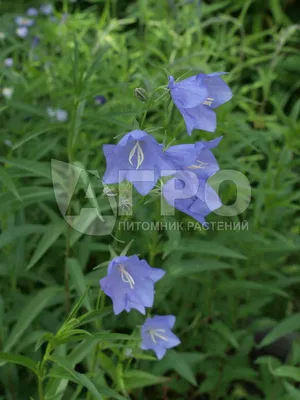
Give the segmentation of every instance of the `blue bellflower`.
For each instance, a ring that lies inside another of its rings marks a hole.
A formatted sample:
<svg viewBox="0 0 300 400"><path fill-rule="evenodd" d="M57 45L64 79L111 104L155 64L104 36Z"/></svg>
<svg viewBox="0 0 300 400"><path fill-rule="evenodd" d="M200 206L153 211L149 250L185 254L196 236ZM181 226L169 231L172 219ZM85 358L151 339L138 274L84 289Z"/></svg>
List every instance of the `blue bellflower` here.
<svg viewBox="0 0 300 400"><path fill-rule="evenodd" d="M25 26L21 26L17 28L16 31L17 36L22 37L20 38L25 38L28 34L28 28Z"/></svg>
<svg viewBox="0 0 300 400"><path fill-rule="evenodd" d="M31 17L39 15L38 14L38 10L35 8L31 7L27 9L27 15Z"/></svg>
<svg viewBox="0 0 300 400"><path fill-rule="evenodd" d="M171 330L175 323L175 317L172 315L165 316L155 316L151 318L147 318L141 329L141 334L142 338L141 349L146 350L152 350L155 352L158 359L162 359L166 353L167 349L173 348L181 343L179 339Z"/></svg>
<svg viewBox="0 0 300 400"><path fill-rule="evenodd" d="M31 43L31 48L34 49L40 42L40 38L37 36L33 36Z"/></svg>
<svg viewBox="0 0 300 400"><path fill-rule="evenodd" d="M44 4L40 6L40 12L43 14L48 16L52 14L53 10L53 8L52 4Z"/></svg>
<svg viewBox="0 0 300 400"><path fill-rule="evenodd" d="M176 83L173 76L169 76L169 82L168 87L170 90L171 96L174 103L184 118L188 134L191 135L193 129L202 129L210 132L214 132L216 128L216 115L213 109L228 101L232 98L232 93L229 87L222 79L219 75L226 74L225 72L218 72L220 73L204 74L199 74L188 78Z"/></svg>
<svg viewBox="0 0 300 400"><path fill-rule="evenodd" d="M7 67L12 67L14 63L14 60L13 59L9 57L10 58L6 58L4 61L4 65Z"/></svg>
<svg viewBox="0 0 300 400"><path fill-rule="evenodd" d="M125 256L117 256L109 263L107 276L100 280L99 282L102 289L113 301L113 309L116 316L124 310L128 312L132 309L136 309L145 315L145 307L152 307L154 300L154 283L161 279L165 272L161 269L150 267L148 263L144 260L141 260L135 255L129 257Z"/></svg>
<svg viewBox="0 0 300 400"><path fill-rule="evenodd" d="M210 149L215 147L221 142L222 136L209 142L201 141L194 144L183 144L171 146L164 152L164 156L168 159L170 159L170 163L174 164L177 170L189 170L195 173L199 179L207 179L219 170L218 162Z"/></svg>
<svg viewBox="0 0 300 400"><path fill-rule="evenodd" d="M121 139L117 145L107 144L103 146L103 151L106 158L107 168L102 181L106 184L119 183L126 180L132 183L138 192L142 195L148 194L156 184L161 174L161 170L166 169L166 162L163 156L163 146L156 141L154 137L141 130L135 130L128 133Z"/></svg>
<svg viewBox="0 0 300 400"><path fill-rule="evenodd" d="M97 95L97 97L96 95L94 99L95 103L95 104L100 105L101 105L105 104L107 100L106 99L103 95Z"/></svg>
<svg viewBox="0 0 300 400"><path fill-rule="evenodd" d="M20 27L29 27L33 25L34 24L34 20L31 19L26 17L18 16L15 19L15 23Z"/></svg>
<svg viewBox="0 0 300 400"><path fill-rule="evenodd" d="M163 195L168 203L173 207L192 217L200 223L206 226L207 224L205 220L206 216L215 210L222 206L222 204L217 194L207 183L207 179L200 179L191 171L181 171L176 173L176 176L165 183L162 189Z"/></svg>

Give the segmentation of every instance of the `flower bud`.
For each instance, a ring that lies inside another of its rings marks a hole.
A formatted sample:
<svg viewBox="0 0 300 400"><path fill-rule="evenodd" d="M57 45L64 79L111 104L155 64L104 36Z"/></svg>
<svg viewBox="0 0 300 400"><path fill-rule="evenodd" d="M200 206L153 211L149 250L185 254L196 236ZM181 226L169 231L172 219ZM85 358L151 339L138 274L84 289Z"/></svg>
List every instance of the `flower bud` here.
<svg viewBox="0 0 300 400"><path fill-rule="evenodd" d="M135 88L134 90L134 94L136 98L137 98L143 102L147 101L148 95L147 96L147 91L143 88Z"/></svg>

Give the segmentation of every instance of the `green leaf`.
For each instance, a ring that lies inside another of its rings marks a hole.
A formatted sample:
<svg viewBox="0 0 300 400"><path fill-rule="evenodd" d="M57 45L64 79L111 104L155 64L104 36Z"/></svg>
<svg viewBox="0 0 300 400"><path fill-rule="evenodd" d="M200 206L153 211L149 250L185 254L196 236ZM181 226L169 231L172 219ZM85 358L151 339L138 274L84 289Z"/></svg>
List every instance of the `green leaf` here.
<svg viewBox="0 0 300 400"><path fill-rule="evenodd" d="M291 400L300 400L300 390L297 389L289 383L288 382L284 382L284 385L287 391L291 397Z"/></svg>
<svg viewBox="0 0 300 400"><path fill-rule="evenodd" d="M1 248L14 241L20 238L21 237L26 236L32 234L40 233L45 231L45 226L41 225L33 225L27 224L25 225L21 225L10 227L3 232L0 236L0 248Z"/></svg>
<svg viewBox="0 0 300 400"><path fill-rule="evenodd" d="M195 378L194 374L190 366L186 361L184 357L179 353L173 350L169 350L166 356L168 364L181 376L193 385L197 386L197 382Z"/></svg>
<svg viewBox="0 0 300 400"><path fill-rule="evenodd" d="M0 167L0 179L3 183L8 189L8 190L12 192L18 200L22 201L14 183L10 176L7 173L3 167Z"/></svg>
<svg viewBox="0 0 300 400"><path fill-rule="evenodd" d="M263 347L268 345L275 341L281 337L294 332L298 331L300 328L300 313L298 313L286 319L273 328L264 338L261 342L258 347Z"/></svg>
<svg viewBox="0 0 300 400"><path fill-rule="evenodd" d="M108 396L109 399L124 400L128 400L128 397L125 397L119 394L115 391L107 387L96 384L96 386L100 393L104 395L104 396Z"/></svg>
<svg viewBox="0 0 300 400"><path fill-rule="evenodd" d="M271 293L284 297L288 298L289 296L287 293L282 290L281 290L274 286L267 284L260 283L256 282L240 280L236 280L238 281L224 281L219 285L218 290L229 292L235 290L244 292L248 290L252 290L259 291L263 293Z"/></svg>
<svg viewBox="0 0 300 400"><path fill-rule="evenodd" d="M46 228L46 232L45 232L36 248L34 253L26 269L27 270L31 269L40 259L64 231L66 225L65 221L60 221L47 225Z"/></svg>
<svg viewBox="0 0 300 400"><path fill-rule="evenodd" d="M239 345L234 335L230 330L227 325L220 321L216 321L211 327L212 329L218 333L235 348L238 349L239 347Z"/></svg>
<svg viewBox="0 0 300 400"><path fill-rule="evenodd" d="M124 373L124 379L125 385L127 390L130 390L140 388L147 386L151 386L164 383L168 381L170 379L168 378L156 376L144 371L138 370L131 370Z"/></svg>
<svg viewBox="0 0 300 400"><path fill-rule="evenodd" d="M172 263L172 268L169 273L169 276L179 277L183 275L192 274L196 274L204 272L209 272L221 270L232 269L235 267L228 263L223 262L218 260L210 259L204 259L202 258L200 263L198 259L190 260L184 260Z"/></svg>
<svg viewBox="0 0 300 400"><path fill-rule="evenodd" d="M71 363L64 358L59 356L53 356L49 357L49 359L61 367L67 372L68 372L75 382L85 387L90 393L94 395L96 400L103 400L103 398L94 384L86 375L78 373L79 372L74 371L74 370Z"/></svg>
<svg viewBox="0 0 300 400"><path fill-rule="evenodd" d="M177 245L172 248L172 252L193 253L209 255L220 257L227 257L237 259L245 260L247 257L240 253L235 250L230 249L226 247L215 242L201 240L195 239L188 239L183 240ZM165 254L171 253L168 247L165 251Z"/></svg>
<svg viewBox="0 0 300 400"><path fill-rule="evenodd" d="M298 382L300 382L300 368L299 368L292 366L288 366L282 365L284 366L281 366L275 370L273 372L274 375L279 377L290 378L295 380Z"/></svg>
<svg viewBox="0 0 300 400"><path fill-rule="evenodd" d="M25 307L19 312L17 321L9 335L7 340L4 344L3 349L6 352L10 350L17 342L21 337L24 332L31 324L34 319L50 304L52 300L62 289L58 287L51 287L40 290L35 296L30 299Z"/></svg>
<svg viewBox="0 0 300 400"><path fill-rule="evenodd" d="M74 285L79 296L81 296L86 295L83 301L83 303L87 309L88 311L92 311L92 307L90 303L90 301L88 297L88 293L85 295L87 291L87 286L85 280L85 278L78 260L74 258L71 258L67 259L67 266L70 277L73 284Z"/></svg>
<svg viewBox="0 0 300 400"><path fill-rule="evenodd" d="M8 353L4 352L0 352L0 364L2 365L6 363L12 363L16 364L21 365L31 370L36 374L37 374L36 362L29 358L18 354Z"/></svg>
<svg viewBox="0 0 300 400"><path fill-rule="evenodd" d="M19 169L27 171L31 173L35 176L42 176L50 180L51 178L49 165L47 163L43 162L32 161L27 159L21 158L7 159L3 157L0 157L0 161L4 163L8 166L11 166L19 168Z"/></svg>
<svg viewBox="0 0 300 400"><path fill-rule="evenodd" d="M15 150L23 145L29 141L38 137L44 133L46 133L54 129L52 128L45 128L47 129L43 129L29 135L24 137L24 138L13 145L12 149Z"/></svg>

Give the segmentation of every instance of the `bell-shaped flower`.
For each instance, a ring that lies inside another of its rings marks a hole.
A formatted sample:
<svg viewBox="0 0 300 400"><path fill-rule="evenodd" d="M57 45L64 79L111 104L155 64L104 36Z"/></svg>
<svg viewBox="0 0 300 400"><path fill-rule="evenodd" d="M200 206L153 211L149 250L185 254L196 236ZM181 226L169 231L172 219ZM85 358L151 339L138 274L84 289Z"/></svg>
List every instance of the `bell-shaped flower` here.
<svg viewBox="0 0 300 400"><path fill-rule="evenodd" d="M106 103L107 102L107 98L106 100L105 96L101 95L98 95L94 97L95 104L98 105L102 105Z"/></svg>
<svg viewBox="0 0 300 400"><path fill-rule="evenodd" d="M26 14L31 17L37 16L38 14L38 10L36 8L30 7L29 9L28 7Z"/></svg>
<svg viewBox="0 0 300 400"><path fill-rule="evenodd" d="M132 309L136 309L145 315L145 307L152 307L154 300L154 283L161 279L165 272L161 269L150 267L148 263L144 260L141 260L135 255L129 257L125 256L119 256L114 258L109 264L108 269L107 276L100 280L99 282L102 289L112 300L114 313L117 315L124 310L128 312Z"/></svg>
<svg viewBox="0 0 300 400"><path fill-rule="evenodd" d="M17 37L18 36L22 38L25 38L28 34L28 28L25 26L19 26L16 30Z"/></svg>
<svg viewBox="0 0 300 400"><path fill-rule="evenodd" d="M7 67L12 67L14 63L14 62L13 58L9 58L11 57L7 58L4 60L4 65Z"/></svg>
<svg viewBox="0 0 300 400"><path fill-rule="evenodd" d="M163 146L156 141L154 137L141 130L135 130L128 133L121 139L117 145L107 144L103 146L103 151L106 158L107 168L102 180L106 184L110 184L119 183L125 180L131 182L138 192L142 195L148 194L156 184L164 169L167 169L166 162L163 156Z"/></svg>
<svg viewBox="0 0 300 400"><path fill-rule="evenodd" d="M26 17L18 16L16 18L15 16L15 21L16 25L17 25L21 27L29 27L33 25L34 24L34 20Z"/></svg>
<svg viewBox="0 0 300 400"><path fill-rule="evenodd" d="M179 339L171 330L175 323L175 318L173 315L161 316L155 316L151 318L147 318L141 329L141 334L142 338L141 349L146 350L152 350L155 352L158 359L162 359L168 349L175 347L181 343Z"/></svg>
<svg viewBox="0 0 300 400"><path fill-rule="evenodd" d="M213 109L230 100L232 96L232 92L226 83L222 79L219 75L226 74L225 72L218 72L220 73L204 74L199 74L188 78L176 83L173 76L169 76L169 82L168 86L173 101L184 118L188 134L191 135L193 129L202 129L210 132L214 132L216 128L216 115Z"/></svg>
<svg viewBox="0 0 300 400"><path fill-rule="evenodd" d="M208 184L206 179L199 179L194 172L185 170L177 173L176 176L164 184L162 191L164 197L171 206L179 210L192 217L203 225L206 225L205 217L212 212L222 206L222 204L217 193Z"/></svg>
<svg viewBox="0 0 300 400"><path fill-rule="evenodd" d="M52 14L53 12L53 8L52 4L44 4L40 6L40 12L45 15L47 15L47 16Z"/></svg>
<svg viewBox="0 0 300 400"><path fill-rule="evenodd" d="M194 144L183 144L171 146L164 152L164 156L169 160L169 164L173 164L177 170L188 170L192 171L196 174L199 179L207 179L220 169L217 161L211 150L213 148L217 146L221 142L222 137L207 142L203 141L198 142Z"/></svg>

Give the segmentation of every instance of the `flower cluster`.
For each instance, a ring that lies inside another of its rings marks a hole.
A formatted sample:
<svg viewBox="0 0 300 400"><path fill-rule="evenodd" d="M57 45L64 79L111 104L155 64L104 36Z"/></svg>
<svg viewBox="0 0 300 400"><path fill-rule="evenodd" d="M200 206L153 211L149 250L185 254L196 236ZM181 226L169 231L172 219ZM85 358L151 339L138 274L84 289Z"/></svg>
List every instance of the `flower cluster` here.
<svg viewBox="0 0 300 400"><path fill-rule="evenodd" d="M154 188L160 178L169 177L162 187L162 193L168 204L192 217L202 224L206 224L205 218L208 214L222 205L217 193L208 185L207 180L220 169L217 161L211 150L220 144L222 137L207 142L201 141L191 144L183 144L171 146L165 149L153 136L142 130L136 129L126 134L116 145L110 144L104 144L103 150L107 166L103 179L104 184L114 184L126 181L130 182L141 196L145 196ZM231 99L233 93L221 77L222 73L199 74L178 82L170 75L168 87L173 102L183 116L188 134L191 135L194 129L202 129L213 133L216 128L216 116L214 109ZM112 299L114 312L116 316L124 310L128 312L133 308L145 315L145 308L153 306L154 298L154 284L164 276L164 270L150 267L145 260L141 260L135 255L130 257L124 256L117 256L110 262L106 277L100 280L100 285L103 291ZM171 315L147 318L141 329L142 342L141 350L154 350L159 360L165 355L167 349L177 346L181 341L171 331L175 323L175 317Z"/></svg>
<svg viewBox="0 0 300 400"><path fill-rule="evenodd" d="M22 38L28 37L27 36L29 32L29 28L33 26L35 23L34 17L36 17L40 14L47 16L51 16L53 12L53 8L51 4L44 4L42 5L41 5L39 10L36 8L31 7L27 9L26 16L17 16L15 19L15 23L17 27L16 30L17 37L18 36Z"/></svg>

